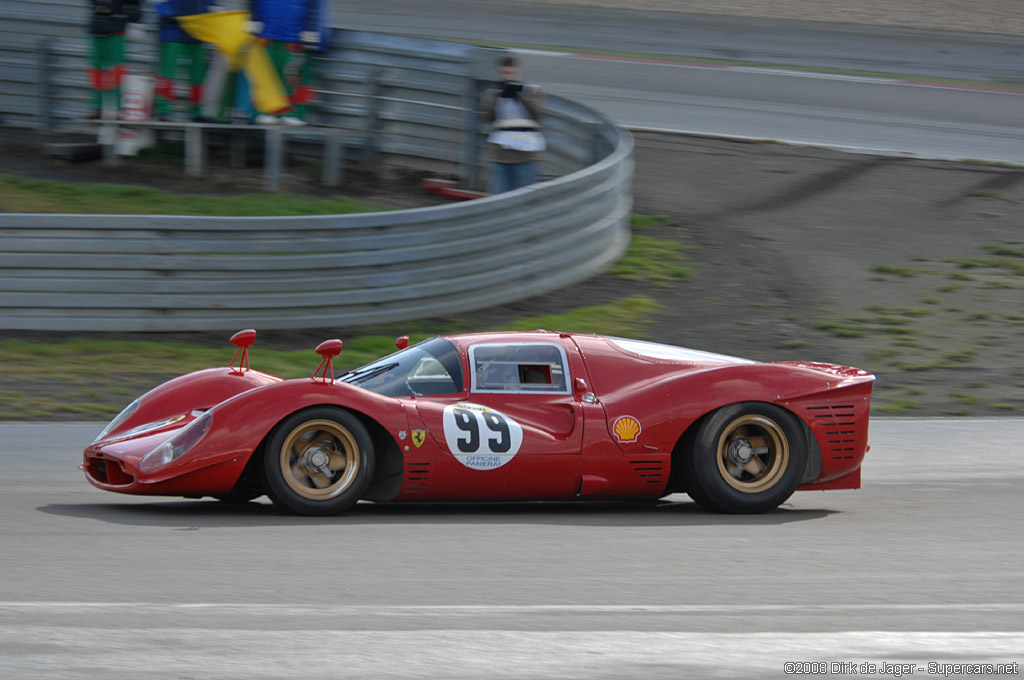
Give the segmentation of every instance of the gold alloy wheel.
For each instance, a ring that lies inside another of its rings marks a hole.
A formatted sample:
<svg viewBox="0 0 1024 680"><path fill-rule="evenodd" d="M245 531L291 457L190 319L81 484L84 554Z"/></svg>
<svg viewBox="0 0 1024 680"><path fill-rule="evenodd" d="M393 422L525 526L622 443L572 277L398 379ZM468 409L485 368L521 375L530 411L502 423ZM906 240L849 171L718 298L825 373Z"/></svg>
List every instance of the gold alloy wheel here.
<svg viewBox="0 0 1024 680"><path fill-rule="evenodd" d="M359 470L361 458L359 447L352 433L347 428L332 420L323 419L304 422L291 431L281 449L279 462L284 479L291 490L309 500L326 500L338 496L351 486Z"/></svg>
<svg viewBox="0 0 1024 680"><path fill-rule="evenodd" d="M747 414L737 418L727 425L719 438L716 457L718 469L723 479L733 488L744 493L758 493L772 488L782 477L788 466L790 454L788 441L779 424L769 417L753 414Z"/></svg>

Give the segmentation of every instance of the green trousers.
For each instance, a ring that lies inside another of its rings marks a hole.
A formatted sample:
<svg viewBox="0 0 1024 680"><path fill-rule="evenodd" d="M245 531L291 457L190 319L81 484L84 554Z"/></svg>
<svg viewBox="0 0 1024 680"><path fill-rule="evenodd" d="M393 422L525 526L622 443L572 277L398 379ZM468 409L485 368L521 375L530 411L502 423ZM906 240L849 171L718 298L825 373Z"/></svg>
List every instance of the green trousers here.
<svg viewBox="0 0 1024 680"><path fill-rule="evenodd" d="M125 42L123 33L106 36L91 35L91 45L89 78L92 89L92 108L97 111L102 110L105 104L116 111L120 109L121 85L125 70L124 60Z"/></svg>
<svg viewBox="0 0 1024 680"><path fill-rule="evenodd" d="M292 105L292 110L278 113L278 115L293 115L303 120L307 119L312 99L312 91L315 78L315 61L313 52L299 48L296 52L296 43L276 41L270 41L266 48L269 56L285 88ZM297 72L289 72L288 67L294 57L298 57L303 60Z"/></svg>
<svg viewBox="0 0 1024 680"><path fill-rule="evenodd" d="M172 101L176 100L174 84L182 60L187 61L190 90L188 98L192 117L197 118L202 115L202 84L205 77L207 65L205 49L203 43L169 42L162 42L160 46L158 68L158 75L155 90L155 100L154 111L158 116L169 113Z"/></svg>

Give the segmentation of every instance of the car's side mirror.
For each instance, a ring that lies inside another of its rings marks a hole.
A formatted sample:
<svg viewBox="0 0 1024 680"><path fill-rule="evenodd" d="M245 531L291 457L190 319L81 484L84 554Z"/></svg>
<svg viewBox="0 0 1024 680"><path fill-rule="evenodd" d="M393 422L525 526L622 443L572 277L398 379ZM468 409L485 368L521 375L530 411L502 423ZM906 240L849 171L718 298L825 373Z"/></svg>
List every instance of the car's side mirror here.
<svg viewBox="0 0 1024 680"><path fill-rule="evenodd" d="M574 381L574 390L582 402L590 404L596 403L597 399L595 394L589 390L586 381L582 378L577 377Z"/></svg>

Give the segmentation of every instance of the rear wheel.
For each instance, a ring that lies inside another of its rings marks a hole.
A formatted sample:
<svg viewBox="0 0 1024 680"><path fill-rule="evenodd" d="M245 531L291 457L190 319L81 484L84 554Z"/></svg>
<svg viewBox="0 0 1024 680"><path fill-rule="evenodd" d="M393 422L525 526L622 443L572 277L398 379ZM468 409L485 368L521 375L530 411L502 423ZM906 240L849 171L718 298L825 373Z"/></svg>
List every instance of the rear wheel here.
<svg viewBox="0 0 1024 680"><path fill-rule="evenodd" d="M698 503L710 510L733 513L757 513L774 509L790 497L797 487L806 465L807 451L802 429L794 416L780 407L760 402L748 402L723 407L709 416L698 429L687 465L687 492Z"/></svg>
<svg viewBox="0 0 1024 680"><path fill-rule="evenodd" d="M264 455L264 469L268 494L274 503L296 513L308 515L329 515L339 513L357 502L373 477L374 453L370 434L354 415L341 409L324 406L300 411L281 422L272 433Z"/></svg>

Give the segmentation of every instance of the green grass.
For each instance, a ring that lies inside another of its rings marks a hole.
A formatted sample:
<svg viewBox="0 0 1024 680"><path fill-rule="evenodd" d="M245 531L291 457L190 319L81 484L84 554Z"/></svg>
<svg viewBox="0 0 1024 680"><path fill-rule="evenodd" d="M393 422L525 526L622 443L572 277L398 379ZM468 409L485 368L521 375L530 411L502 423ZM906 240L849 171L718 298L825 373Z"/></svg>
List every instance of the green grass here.
<svg viewBox="0 0 1024 680"><path fill-rule="evenodd" d="M875 319L879 323L901 323L905 320L897 318L901 316L917 317L926 316L933 312L928 309L920 307L892 307L888 305L880 304L865 305L862 309L881 315Z"/></svg>
<svg viewBox="0 0 1024 680"><path fill-rule="evenodd" d="M946 258L946 262L956 264L963 269L974 269L985 268L1002 269L1007 271L1014 276L1024 276L1024 260L1019 259L1016 255L1012 257L986 258L974 258L952 257Z"/></svg>
<svg viewBox="0 0 1024 680"><path fill-rule="evenodd" d="M651 282L667 286L673 282L687 279L693 276L697 266L688 263L687 252L697 250L697 246L689 246L673 240L662 239L641 235L634 235L624 257L608 269L604 273L626 280Z"/></svg>
<svg viewBox="0 0 1024 680"><path fill-rule="evenodd" d="M1016 203L1016 199L996 190L989 189L987 190L977 190L970 193L969 195L973 197L978 197L989 198L1002 201Z"/></svg>
<svg viewBox="0 0 1024 680"><path fill-rule="evenodd" d="M907 278L915 277L922 273L921 271L910 267L885 265L877 265L872 268L872 272L885 275L892 275Z"/></svg>
<svg viewBox="0 0 1024 680"><path fill-rule="evenodd" d="M970 406L977 406L982 407L988 405L988 402L984 399L975 395L972 395L962 392L955 391L950 393L950 396L955 402Z"/></svg>
<svg viewBox="0 0 1024 680"><path fill-rule="evenodd" d="M631 226L634 230L641 231L654 227L661 226L674 226L678 223L670 218L664 216L650 215L632 215L630 219Z"/></svg>
<svg viewBox="0 0 1024 680"><path fill-rule="evenodd" d="M340 214L381 211L385 208L343 196L321 198L292 194L248 194L229 196L178 194L142 186L104 184L100 183L67 183L27 179L0 172L0 211L14 213L137 214L195 215L208 216L283 216L325 214Z"/></svg>
<svg viewBox="0 0 1024 680"><path fill-rule="evenodd" d="M1009 257L1024 258L1024 249L1012 248L1011 247L999 244L985 244L985 250L994 255L1005 257Z"/></svg>
<svg viewBox="0 0 1024 680"><path fill-rule="evenodd" d="M540 328L548 330L583 333L596 333L619 336L642 337L646 334L644 328L650 316L661 309L661 304L647 295L635 295L609 303L575 309L562 314L529 317L502 325L500 329L513 330L532 330Z"/></svg>
<svg viewBox="0 0 1024 680"><path fill-rule="evenodd" d="M83 338L51 343L12 339L0 340L0 364L3 368L0 386L0 420L55 419L101 419L111 417L136 396L175 376L205 368L228 365L234 350L226 341L220 346L158 341L124 341ZM500 329L527 330L542 328L562 331L643 337L649 318L662 307L658 302L645 295L633 295L609 303L579 308L560 314L527 317L502 325ZM312 350L322 337L311 337L309 349L279 349L257 343L250 351L251 368L284 378L310 376L319 360ZM371 361L394 351L394 335L375 334L345 339L344 350L335 362L335 374ZM410 332L411 343L434 335L427 332ZM427 324L408 324L411 331Z"/></svg>
<svg viewBox="0 0 1024 680"><path fill-rule="evenodd" d="M821 330L838 337L859 337L863 334L861 328L845 324L824 321L815 323L815 328Z"/></svg>
<svg viewBox="0 0 1024 680"><path fill-rule="evenodd" d="M963 164L971 165L992 167L1011 168L1017 168L1022 166L1012 163L1001 161L993 161L981 159L962 159Z"/></svg>

